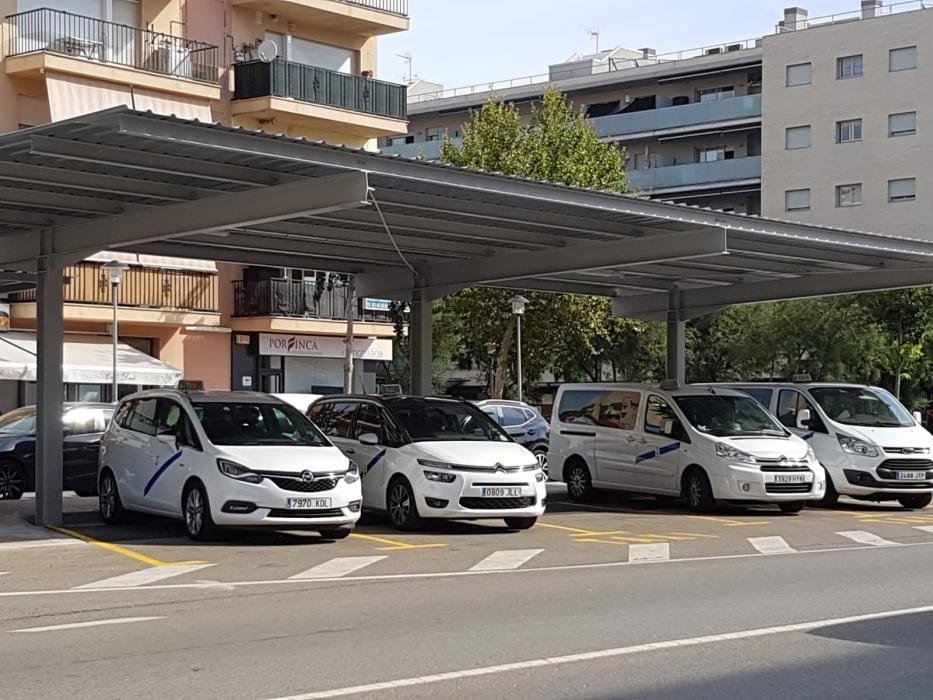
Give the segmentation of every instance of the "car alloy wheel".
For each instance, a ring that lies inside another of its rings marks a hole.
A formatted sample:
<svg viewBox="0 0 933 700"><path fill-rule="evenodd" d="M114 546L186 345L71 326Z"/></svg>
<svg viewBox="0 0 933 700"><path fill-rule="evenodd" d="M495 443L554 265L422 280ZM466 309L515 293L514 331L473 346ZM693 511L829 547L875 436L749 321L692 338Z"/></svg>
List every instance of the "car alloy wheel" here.
<svg viewBox="0 0 933 700"><path fill-rule="evenodd" d="M199 536L204 526L205 504L203 496L199 488L191 488L188 492L185 504L185 521L188 532L193 537Z"/></svg>
<svg viewBox="0 0 933 700"><path fill-rule="evenodd" d="M534 453L537 461L538 467L546 474L548 474L548 464L547 451L540 450Z"/></svg>
<svg viewBox="0 0 933 700"><path fill-rule="evenodd" d="M113 517L116 507L116 485L113 477L109 473L101 480L99 498L99 507L101 515L105 521L110 521Z"/></svg>
<svg viewBox="0 0 933 700"><path fill-rule="evenodd" d="M14 462L8 461L0 462L0 500L16 500L21 498L25 490L25 478L20 466Z"/></svg>
<svg viewBox="0 0 933 700"><path fill-rule="evenodd" d="M577 498L582 498L586 495L588 482L587 475L585 468L581 466L577 466L572 468L568 476L568 489L572 497Z"/></svg>
<svg viewBox="0 0 933 700"><path fill-rule="evenodd" d="M693 508L698 508L702 502L703 496L703 485L698 474L692 474L688 481L687 488L687 496L688 504Z"/></svg>
<svg viewBox="0 0 933 700"><path fill-rule="evenodd" d="M403 482L399 481L393 485L390 494L390 501L389 505L390 517L395 525L401 527L407 523L410 517L412 505L411 498L408 489Z"/></svg>

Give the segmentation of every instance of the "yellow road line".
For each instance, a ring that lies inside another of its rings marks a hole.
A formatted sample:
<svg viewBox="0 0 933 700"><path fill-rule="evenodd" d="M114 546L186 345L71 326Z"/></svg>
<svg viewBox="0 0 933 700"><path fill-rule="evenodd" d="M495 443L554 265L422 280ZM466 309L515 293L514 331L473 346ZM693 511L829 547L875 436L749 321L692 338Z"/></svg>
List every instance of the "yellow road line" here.
<svg viewBox="0 0 933 700"><path fill-rule="evenodd" d="M687 536L695 538L718 539L720 537L716 535L705 534L686 532L674 532L670 534L676 535L680 535Z"/></svg>
<svg viewBox="0 0 933 700"><path fill-rule="evenodd" d="M598 533L589 530L547 523L538 523L537 527L556 529L576 533L582 535L593 535Z"/></svg>
<svg viewBox="0 0 933 700"><path fill-rule="evenodd" d="M688 541L696 538L692 535L688 535L684 533L673 533L661 535L650 533L639 533L639 537L655 538L653 539L664 541Z"/></svg>
<svg viewBox="0 0 933 700"><path fill-rule="evenodd" d="M656 543L660 540L650 537L632 536L615 536L611 538L620 542L635 543Z"/></svg>
<svg viewBox="0 0 933 700"><path fill-rule="evenodd" d="M119 554L154 567L171 566L197 565L208 563L203 561L171 562L165 562L134 551L112 543L102 541L75 531L64 528L54 527L50 527L49 529L73 538L83 541L111 552Z"/></svg>
<svg viewBox="0 0 933 700"><path fill-rule="evenodd" d="M626 543L620 542L616 542L608 540L604 540L593 538L586 539L578 539L574 542L587 543L595 543L615 545L623 545Z"/></svg>
<svg viewBox="0 0 933 700"><path fill-rule="evenodd" d="M418 549L446 547L446 543L430 544L411 544L390 539L372 536L354 532L349 536L351 537L389 546L376 548L380 551L386 551L408 549Z"/></svg>
<svg viewBox="0 0 933 700"><path fill-rule="evenodd" d="M772 524L768 521L744 521L708 516L689 516L689 517L718 523L727 527L737 527L750 526L767 525Z"/></svg>

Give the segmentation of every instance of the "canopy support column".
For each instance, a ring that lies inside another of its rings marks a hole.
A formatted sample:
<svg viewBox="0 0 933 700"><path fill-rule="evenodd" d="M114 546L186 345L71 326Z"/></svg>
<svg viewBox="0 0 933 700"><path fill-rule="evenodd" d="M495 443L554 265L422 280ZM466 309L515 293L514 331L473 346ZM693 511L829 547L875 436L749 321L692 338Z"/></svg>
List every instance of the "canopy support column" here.
<svg viewBox="0 0 933 700"><path fill-rule="evenodd" d="M682 310L681 290L675 288L669 292L669 306L667 316L666 374L669 380L675 380L680 387L686 383L686 352L685 329L686 324Z"/></svg>
<svg viewBox="0 0 933 700"><path fill-rule="evenodd" d="M37 261L38 276L37 285L37 406L36 472L36 494L35 517L37 525L58 526L63 523L63 403L64 399L63 356L63 267L60 260L51 253L52 230L42 230L41 235L42 253Z"/></svg>
<svg viewBox="0 0 933 700"><path fill-rule="evenodd" d="M433 325L432 300L429 294L423 288L423 281L418 278L412 297L409 321L409 334L411 361L411 394L416 395L433 395Z"/></svg>

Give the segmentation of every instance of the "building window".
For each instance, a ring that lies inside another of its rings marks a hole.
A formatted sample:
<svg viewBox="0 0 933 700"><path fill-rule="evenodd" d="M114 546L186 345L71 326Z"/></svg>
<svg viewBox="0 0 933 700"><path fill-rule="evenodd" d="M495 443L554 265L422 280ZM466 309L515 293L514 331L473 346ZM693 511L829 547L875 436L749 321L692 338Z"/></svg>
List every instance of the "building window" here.
<svg viewBox="0 0 933 700"><path fill-rule="evenodd" d="M788 212L803 211L809 211L810 207L810 189L798 189L796 190L789 190L785 192L785 210Z"/></svg>
<svg viewBox="0 0 933 700"><path fill-rule="evenodd" d="M735 90L734 86L727 86L725 87L719 87L715 88L698 90L697 94L699 102L709 102L732 98L735 97Z"/></svg>
<svg viewBox="0 0 933 700"><path fill-rule="evenodd" d="M414 135L406 135L404 136L400 136L390 137L388 140L388 146L392 147L397 146L414 143Z"/></svg>
<svg viewBox="0 0 933 700"><path fill-rule="evenodd" d="M719 146L715 147L697 149L697 163L708 163L723 160L726 158L726 152L724 146Z"/></svg>
<svg viewBox="0 0 933 700"><path fill-rule="evenodd" d="M888 180L888 201L893 202L912 201L916 199L916 178L904 178L902 179Z"/></svg>
<svg viewBox="0 0 933 700"><path fill-rule="evenodd" d="M916 112L906 112L889 115L889 136L894 137L899 136L912 135L916 133Z"/></svg>
<svg viewBox="0 0 933 700"><path fill-rule="evenodd" d="M425 141L429 142L434 141L442 140L445 135L447 130L446 127L430 127L425 129Z"/></svg>
<svg viewBox="0 0 933 700"><path fill-rule="evenodd" d="M855 184L840 185L836 187L836 207L849 207L862 205L862 187L861 183L853 183Z"/></svg>
<svg viewBox="0 0 933 700"><path fill-rule="evenodd" d="M789 150L807 148L811 147L811 128L809 124L805 126L790 127L785 130L785 148Z"/></svg>
<svg viewBox="0 0 933 700"><path fill-rule="evenodd" d="M863 55L853 55L851 56L841 57L837 59L837 79L846 79L860 77L863 75Z"/></svg>
<svg viewBox="0 0 933 700"><path fill-rule="evenodd" d="M857 142L862 140L862 119L854 119L836 122L836 140L838 144Z"/></svg>
<svg viewBox="0 0 933 700"><path fill-rule="evenodd" d="M910 46L890 50L889 55L889 70L892 72L917 69L917 46Z"/></svg>
<svg viewBox="0 0 933 700"><path fill-rule="evenodd" d="M793 86L807 85L811 83L811 63L800 63L786 66L786 86L790 87Z"/></svg>

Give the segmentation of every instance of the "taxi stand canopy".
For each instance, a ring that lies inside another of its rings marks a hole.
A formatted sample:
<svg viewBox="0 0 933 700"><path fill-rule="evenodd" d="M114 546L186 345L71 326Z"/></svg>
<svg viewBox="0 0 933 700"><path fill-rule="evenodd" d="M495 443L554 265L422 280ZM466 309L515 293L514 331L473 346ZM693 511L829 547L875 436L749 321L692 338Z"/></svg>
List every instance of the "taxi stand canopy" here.
<svg viewBox="0 0 933 700"><path fill-rule="evenodd" d="M61 523L63 266L107 250L279 267L306 267L355 274L359 295L411 301L412 392L425 393L431 389L431 301L470 285L584 294L611 298L616 314L668 322L668 375L685 381L684 324L688 319L736 304L933 285L933 242L765 219L515 178L140 112L121 107L0 136L0 292L38 286L39 426L36 514L39 524Z"/></svg>

